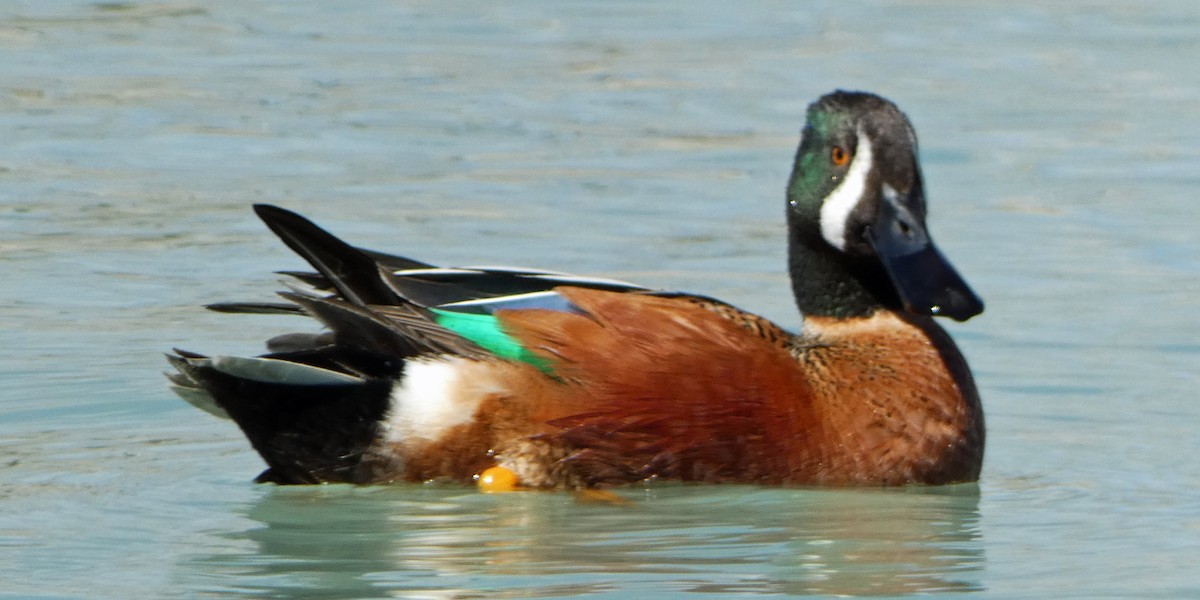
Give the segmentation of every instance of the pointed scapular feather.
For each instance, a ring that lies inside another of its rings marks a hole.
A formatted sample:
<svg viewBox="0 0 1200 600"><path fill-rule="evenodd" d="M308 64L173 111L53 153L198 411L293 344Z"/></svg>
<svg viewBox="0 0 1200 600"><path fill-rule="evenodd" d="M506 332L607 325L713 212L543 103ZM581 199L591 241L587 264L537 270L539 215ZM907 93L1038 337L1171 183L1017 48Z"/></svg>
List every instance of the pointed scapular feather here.
<svg viewBox="0 0 1200 600"><path fill-rule="evenodd" d="M267 340L266 347L271 353L287 353L313 351L332 345L334 342L332 333L327 332L313 334L309 333L291 333L278 335Z"/></svg>
<svg viewBox="0 0 1200 600"><path fill-rule="evenodd" d="M456 332L437 323L431 311L406 304L400 304L391 306L371 306L372 311L385 318L402 331L411 339L420 340L426 350L436 354L449 354L480 359L490 357L491 353L474 342Z"/></svg>
<svg viewBox="0 0 1200 600"><path fill-rule="evenodd" d="M385 355L407 357L429 352L454 354L471 357L484 357L486 352L473 343L440 326L419 309L407 304L359 307L338 299L328 298L315 298L286 293L280 295L301 305L310 315L324 323L334 331L335 344L351 339L354 345Z"/></svg>
<svg viewBox="0 0 1200 600"><path fill-rule="evenodd" d="M394 324L365 307L357 306L342 300L330 298L318 298L283 292L281 296L298 304L310 315L320 321L333 330L335 341L351 342L356 346L383 354L393 355L399 357L415 355L427 346L419 339L415 339L396 328Z"/></svg>
<svg viewBox="0 0 1200 600"><path fill-rule="evenodd" d="M279 314L290 315L303 314L303 311L293 304L258 302L221 302L204 305L207 309L215 312L241 314Z"/></svg>
<svg viewBox="0 0 1200 600"><path fill-rule="evenodd" d="M558 272L508 267L425 268L391 271L381 265L381 278L394 293L420 306L430 307L467 301L488 299L551 291L557 286L566 285L616 291L645 291L643 287L626 282L611 279L583 277Z"/></svg>
<svg viewBox="0 0 1200 600"><path fill-rule="evenodd" d="M325 277L318 273L299 271L282 270L280 271L275 271L276 274L285 276L295 280L311 288L326 292L335 291L331 283Z"/></svg>
<svg viewBox="0 0 1200 600"><path fill-rule="evenodd" d="M379 279L377 272L377 260L373 256L342 241L296 213L270 205L256 204L253 209L269 228L290 248L306 260L335 287L341 296L351 303L358 305L392 303L396 299L390 288Z"/></svg>

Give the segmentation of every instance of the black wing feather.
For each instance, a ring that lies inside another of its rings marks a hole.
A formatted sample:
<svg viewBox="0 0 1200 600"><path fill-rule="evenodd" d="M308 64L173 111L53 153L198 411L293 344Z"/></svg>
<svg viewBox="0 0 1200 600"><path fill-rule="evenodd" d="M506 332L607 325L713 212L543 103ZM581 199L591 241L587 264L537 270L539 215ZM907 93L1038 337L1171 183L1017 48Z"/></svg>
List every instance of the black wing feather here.
<svg viewBox="0 0 1200 600"><path fill-rule="evenodd" d="M343 298L357 305L394 303L396 299L390 288L379 279L376 259L367 253L347 244L296 213L274 206L263 204L255 204L253 209L269 228L290 248L306 260L331 283Z"/></svg>

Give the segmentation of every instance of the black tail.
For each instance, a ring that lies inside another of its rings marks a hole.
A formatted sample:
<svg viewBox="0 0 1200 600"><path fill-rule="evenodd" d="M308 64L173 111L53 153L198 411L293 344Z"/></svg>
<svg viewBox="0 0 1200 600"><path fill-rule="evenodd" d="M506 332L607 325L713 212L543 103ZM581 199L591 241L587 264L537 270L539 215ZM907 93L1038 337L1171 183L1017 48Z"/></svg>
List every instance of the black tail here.
<svg viewBox="0 0 1200 600"><path fill-rule="evenodd" d="M269 467L256 481L286 484L312 484L326 482L369 483L388 480L399 471L381 451L381 424L389 405L390 379L355 377L296 362L269 358L243 359L222 357L215 358L180 351L167 357L179 372L171 378L180 395L201 407L234 420ZM213 404L221 410L211 410Z"/></svg>

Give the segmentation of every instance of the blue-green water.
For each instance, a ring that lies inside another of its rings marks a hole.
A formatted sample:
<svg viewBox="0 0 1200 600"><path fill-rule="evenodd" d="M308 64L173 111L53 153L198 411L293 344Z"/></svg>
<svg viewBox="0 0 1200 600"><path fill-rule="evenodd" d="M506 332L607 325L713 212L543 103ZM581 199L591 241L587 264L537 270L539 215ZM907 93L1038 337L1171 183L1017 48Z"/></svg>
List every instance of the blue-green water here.
<svg viewBox="0 0 1200 600"><path fill-rule="evenodd" d="M467 598L957 594L1001 598L1179 598L1200 596L1199 326L1194 313L1200 293L1200 118L1200 8L1190 2L1104 3L698 2L36 2L0 5L0 580L0 596L58 598L238 597ZM921 137L933 234L989 305L982 318L949 327L974 366L989 418L988 456L980 485L889 492L666 486L622 490L633 506L588 505L561 494L480 495L463 488L426 487L281 489L249 482L262 465L233 426L188 407L165 390L161 352L175 345L210 352L255 353L264 338L305 322L205 313L198 305L225 299L270 299L277 270L302 266L251 215L248 204L270 201L304 212L355 243L450 264L522 264L609 276L711 294L796 326L783 264L782 190L807 102L836 87L868 89L890 97L909 113Z"/></svg>

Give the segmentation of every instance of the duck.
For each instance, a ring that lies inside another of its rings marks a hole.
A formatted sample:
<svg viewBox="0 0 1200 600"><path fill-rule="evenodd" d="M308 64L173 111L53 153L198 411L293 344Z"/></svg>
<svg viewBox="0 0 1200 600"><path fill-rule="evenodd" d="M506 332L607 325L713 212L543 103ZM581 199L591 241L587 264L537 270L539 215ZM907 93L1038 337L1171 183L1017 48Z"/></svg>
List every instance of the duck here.
<svg viewBox="0 0 1200 600"><path fill-rule="evenodd" d="M527 489L598 490L653 480L793 486L873 486L936 485L978 481L986 433L980 398L967 360L935 317L964 321L983 312L983 303L931 240L915 128L894 103L873 93L837 90L809 105L786 191L787 266L802 325L797 332L709 296L649 288L618 280L515 267L444 268L413 259L352 246L295 212L265 204L254 205L258 218L315 271L283 272L291 283L275 302L221 302L207 307L225 313L304 315L324 326L317 332L284 334L268 340L261 356L208 355L177 349L168 354L170 386L181 398L201 409L234 422L268 466L256 481L283 484L455 482L496 485L496 491Z"/></svg>

